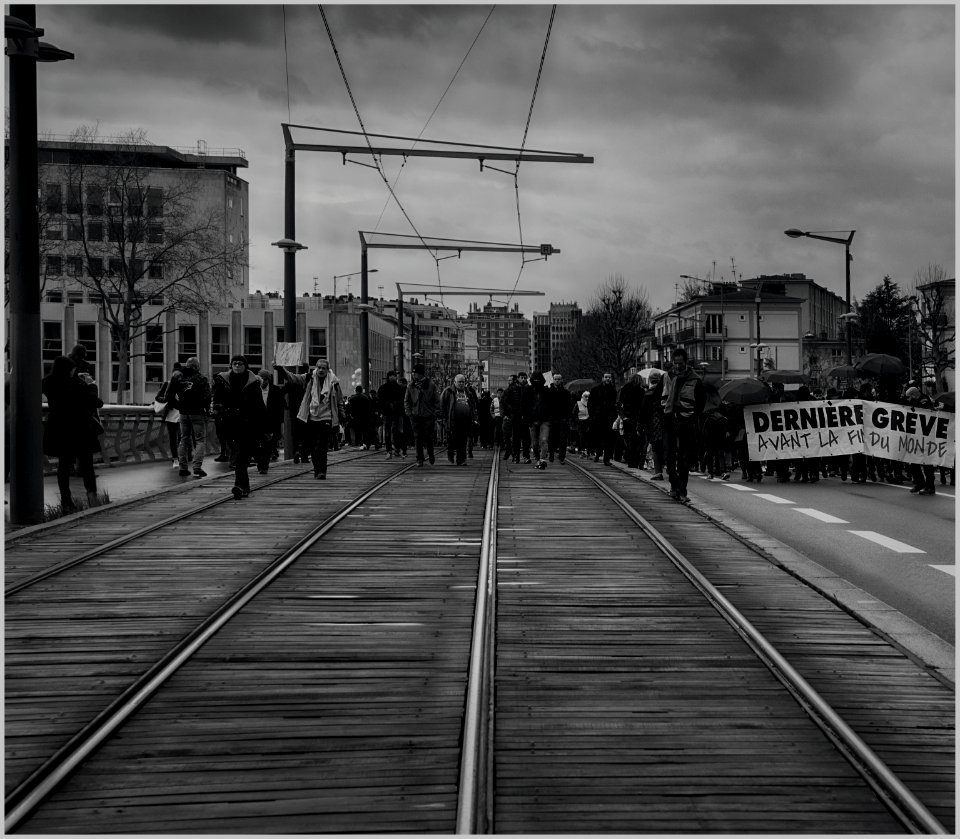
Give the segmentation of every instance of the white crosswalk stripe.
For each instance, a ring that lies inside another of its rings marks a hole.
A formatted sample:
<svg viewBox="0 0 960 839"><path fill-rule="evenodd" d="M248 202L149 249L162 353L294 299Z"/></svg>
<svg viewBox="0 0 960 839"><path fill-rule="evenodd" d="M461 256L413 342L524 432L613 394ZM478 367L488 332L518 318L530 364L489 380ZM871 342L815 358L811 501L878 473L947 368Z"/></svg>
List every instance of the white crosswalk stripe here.
<svg viewBox="0 0 960 839"><path fill-rule="evenodd" d="M825 523L838 524L846 524L850 522L842 519L827 513L822 512L813 508L798 508L800 507L794 509L800 513L804 514Z"/></svg>
<svg viewBox="0 0 960 839"><path fill-rule="evenodd" d="M957 576L957 569L955 565L931 565L930 567L951 575L953 576Z"/></svg>
<svg viewBox="0 0 960 839"><path fill-rule="evenodd" d="M764 493L759 493L754 497L770 501L771 503L792 505L797 503L772 494Z"/></svg>

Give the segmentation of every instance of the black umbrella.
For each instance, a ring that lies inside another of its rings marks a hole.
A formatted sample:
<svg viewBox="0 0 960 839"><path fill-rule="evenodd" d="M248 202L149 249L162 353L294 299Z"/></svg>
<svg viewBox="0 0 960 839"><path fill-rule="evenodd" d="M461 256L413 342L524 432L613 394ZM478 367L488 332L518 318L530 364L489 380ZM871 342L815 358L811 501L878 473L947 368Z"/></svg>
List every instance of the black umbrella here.
<svg viewBox="0 0 960 839"><path fill-rule="evenodd" d="M771 389L763 382L754 378L745 378L732 381L720 387L718 392L719 396L723 401L736 405L748 405L769 402L773 395Z"/></svg>
<svg viewBox="0 0 960 839"><path fill-rule="evenodd" d="M858 377L858 371L852 365L838 365L827 370L824 375L828 378L835 378L852 379Z"/></svg>
<svg viewBox="0 0 960 839"><path fill-rule="evenodd" d="M856 363L855 370L859 375L875 377L892 378L905 376L908 372L905 364L897 357L881 353L869 353Z"/></svg>
<svg viewBox="0 0 960 839"><path fill-rule="evenodd" d="M768 383L795 384L806 384L809 378L802 373L791 371L773 370L763 374L763 380Z"/></svg>

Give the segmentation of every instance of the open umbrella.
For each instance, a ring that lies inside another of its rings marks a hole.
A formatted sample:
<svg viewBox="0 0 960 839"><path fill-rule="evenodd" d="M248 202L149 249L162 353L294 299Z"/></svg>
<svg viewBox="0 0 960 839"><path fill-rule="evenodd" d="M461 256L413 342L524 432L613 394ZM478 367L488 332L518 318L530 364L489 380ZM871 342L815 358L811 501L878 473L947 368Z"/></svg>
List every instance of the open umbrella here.
<svg viewBox="0 0 960 839"><path fill-rule="evenodd" d="M718 392L719 396L723 401L736 405L748 405L769 402L773 395L771 389L763 382L754 378L745 378L732 381L720 387Z"/></svg>
<svg viewBox="0 0 960 839"><path fill-rule="evenodd" d="M724 379L717 382L712 382L704 381L703 385L705 394L705 402L704 411L713 411L719 409L722 400L719 394L719 388L727 384L731 380Z"/></svg>
<svg viewBox="0 0 960 839"><path fill-rule="evenodd" d="M649 376L653 373L658 373L662 376L666 372L658 368L647 368L637 371L645 383L649 383Z"/></svg>
<svg viewBox="0 0 960 839"><path fill-rule="evenodd" d="M855 369L860 376L867 376L889 378L901 377L907 374L907 366L898 358L889 354L877 353L869 353L856 363Z"/></svg>
<svg viewBox="0 0 960 839"><path fill-rule="evenodd" d="M763 374L763 380L768 383L797 384L806 384L809 378L802 373L791 371L773 370Z"/></svg>
<svg viewBox="0 0 960 839"><path fill-rule="evenodd" d="M851 365L837 365L827 370L824 375L828 378L835 378L852 379L858 377L858 371Z"/></svg>
<svg viewBox="0 0 960 839"><path fill-rule="evenodd" d="M598 382L591 379L582 378L580 379L575 379L565 385L567 390L573 393L579 393L586 390L588 391L597 386Z"/></svg>

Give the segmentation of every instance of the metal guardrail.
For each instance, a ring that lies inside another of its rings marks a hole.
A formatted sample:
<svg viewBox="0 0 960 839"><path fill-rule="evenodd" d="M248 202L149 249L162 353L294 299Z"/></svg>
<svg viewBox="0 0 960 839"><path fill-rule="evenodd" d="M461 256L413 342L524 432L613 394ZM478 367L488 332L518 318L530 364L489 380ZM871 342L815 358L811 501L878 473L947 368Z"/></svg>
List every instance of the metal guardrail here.
<svg viewBox="0 0 960 839"><path fill-rule="evenodd" d="M94 455L94 464L110 467L171 459L168 436L163 419L149 406L104 405L99 411L100 419L106 433L100 438L101 452ZM208 424L206 441L208 453L219 451L219 442L212 419ZM44 458L44 474L56 473L56 459ZM43 405L43 413L47 413L47 406Z"/></svg>

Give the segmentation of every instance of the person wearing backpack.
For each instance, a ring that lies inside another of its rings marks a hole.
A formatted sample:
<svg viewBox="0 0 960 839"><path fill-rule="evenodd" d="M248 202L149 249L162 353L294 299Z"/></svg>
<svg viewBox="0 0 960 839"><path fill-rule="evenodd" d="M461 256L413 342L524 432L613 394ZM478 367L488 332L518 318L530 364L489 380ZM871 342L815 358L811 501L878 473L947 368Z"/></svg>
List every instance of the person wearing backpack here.
<svg viewBox="0 0 960 839"><path fill-rule="evenodd" d="M211 397L210 382L200 373L200 363L198 357L190 357L185 363L180 375L172 376L167 392L168 402L176 405L180 413L180 441L178 447L179 475L185 477L189 475L188 464L188 448L191 437L193 441L193 475L198 478L207 476L202 467L206 446L207 417L209 412Z"/></svg>

